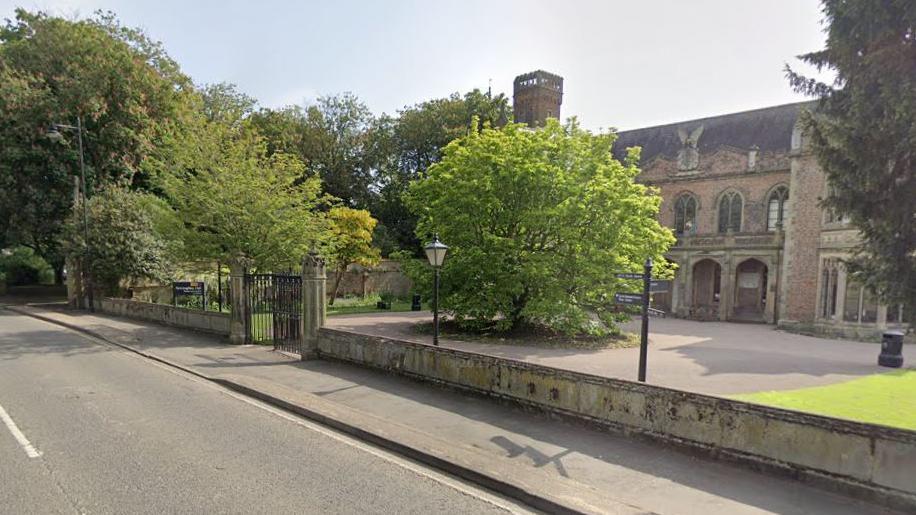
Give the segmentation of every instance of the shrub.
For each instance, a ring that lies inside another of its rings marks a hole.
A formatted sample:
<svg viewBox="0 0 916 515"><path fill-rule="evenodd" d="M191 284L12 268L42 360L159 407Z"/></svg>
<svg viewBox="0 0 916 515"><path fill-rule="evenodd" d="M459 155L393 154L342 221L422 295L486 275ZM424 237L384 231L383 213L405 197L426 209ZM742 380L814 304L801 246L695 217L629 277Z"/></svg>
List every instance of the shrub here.
<svg viewBox="0 0 916 515"><path fill-rule="evenodd" d="M34 253L32 249L25 247L16 247L11 253L5 256L0 255L0 271L5 275L7 284L15 286L45 283L52 283L54 276L53 270L44 259Z"/></svg>

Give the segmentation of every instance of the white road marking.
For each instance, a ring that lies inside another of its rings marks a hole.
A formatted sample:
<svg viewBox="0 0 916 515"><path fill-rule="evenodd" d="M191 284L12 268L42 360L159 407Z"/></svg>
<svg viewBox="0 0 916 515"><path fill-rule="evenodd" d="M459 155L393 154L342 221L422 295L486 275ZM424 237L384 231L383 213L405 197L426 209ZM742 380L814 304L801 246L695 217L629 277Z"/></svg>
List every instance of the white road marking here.
<svg viewBox="0 0 916 515"><path fill-rule="evenodd" d="M25 436L2 406L0 404L0 418L26 453L29 458L37 458L43 454L35 448Z"/></svg>

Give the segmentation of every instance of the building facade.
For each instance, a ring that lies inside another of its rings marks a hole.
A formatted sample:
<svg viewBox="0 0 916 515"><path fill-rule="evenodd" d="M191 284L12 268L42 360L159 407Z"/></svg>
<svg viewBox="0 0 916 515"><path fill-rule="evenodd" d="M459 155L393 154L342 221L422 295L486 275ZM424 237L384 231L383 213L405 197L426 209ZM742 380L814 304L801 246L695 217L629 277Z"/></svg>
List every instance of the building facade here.
<svg viewBox="0 0 916 515"><path fill-rule="evenodd" d="M641 147L641 181L658 189L662 198L660 222L673 230L678 239L666 257L678 266L672 290L652 297L655 307L688 319L771 323L796 331L871 339L887 328L901 327L902 307L880 305L872 294L847 275L843 263L857 243L857 231L850 227L847 220L822 208L819 201L828 194L826 177L809 150L798 122L801 111L815 107L809 101L620 132L613 152L622 159L628 147ZM536 126L529 117L518 117L530 105L516 106L516 120Z"/></svg>
<svg viewBox="0 0 916 515"><path fill-rule="evenodd" d="M517 76L513 82L513 105L514 121L518 123L524 123L532 127L543 127L547 118L560 118L563 90L563 78L557 75L540 70Z"/></svg>
<svg viewBox="0 0 916 515"><path fill-rule="evenodd" d="M880 305L873 294L847 276L843 263L857 243L857 231L850 227L847 220L822 208L819 201L828 194L826 177L809 150L798 122L801 111L815 106L805 102L622 132L614 147L622 155L628 147L641 146L641 181L658 189L662 197L660 221L675 232L677 240L667 257L678 266L672 290L654 299L658 307L681 317L703 320L765 322L804 332L868 338L901 324L901 307Z"/></svg>

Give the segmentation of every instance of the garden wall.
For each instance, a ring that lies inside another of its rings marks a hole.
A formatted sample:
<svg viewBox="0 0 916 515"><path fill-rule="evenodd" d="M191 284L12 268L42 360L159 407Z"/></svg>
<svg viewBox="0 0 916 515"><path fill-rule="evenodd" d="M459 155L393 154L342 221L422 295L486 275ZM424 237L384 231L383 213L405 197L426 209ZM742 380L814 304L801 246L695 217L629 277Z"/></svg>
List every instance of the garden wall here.
<svg viewBox="0 0 916 515"><path fill-rule="evenodd" d="M357 265L351 265L345 273L339 287L338 296L342 297L348 295L366 296L371 294L387 292L400 297L408 295L411 291L412 283L402 271L399 262L391 260L382 260L376 267L368 268ZM336 272L328 271L328 290L332 289L336 276Z"/></svg>
<svg viewBox="0 0 916 515"><path fill-rule="evenodd" d="M485 355L323 328L319 332L318 350L321 357L337 359L476 392L599 424L610 429L701 450L715 457L735 460L818 484L871 501L909 510L916 510L916 432L823 417L633 382L595 376Z"/></svg>
<svg viewBox="0 0 916 515"><path fill-rule="evenodd" d="M197 330L226 336L230 335L230 314L198 310L126 299L106 298L96 302L96 308L104 313L160 323L173 326Z"/></svg>

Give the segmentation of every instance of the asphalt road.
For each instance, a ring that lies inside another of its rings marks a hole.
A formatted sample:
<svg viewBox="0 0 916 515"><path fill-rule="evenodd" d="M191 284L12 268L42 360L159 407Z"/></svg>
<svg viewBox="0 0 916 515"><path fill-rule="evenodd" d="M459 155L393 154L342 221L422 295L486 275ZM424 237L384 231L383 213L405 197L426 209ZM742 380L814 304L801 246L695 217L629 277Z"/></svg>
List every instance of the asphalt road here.
<svg viewBox="0 0 916 515"><path fill-rule="evenodd" d="M524 510L513 503L459 481L198 379L62 328L0 309L0 513L43 513L491 513Z"/></svg>

